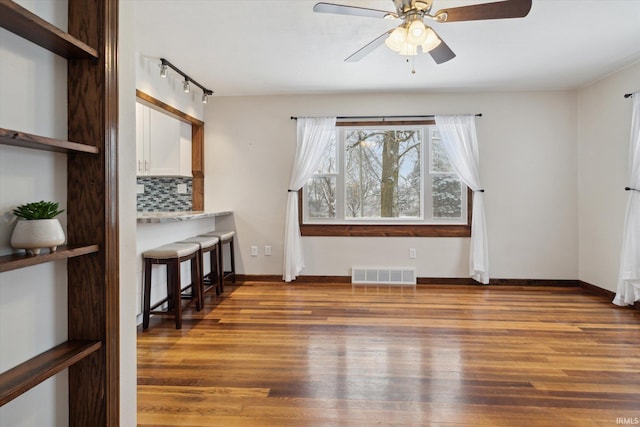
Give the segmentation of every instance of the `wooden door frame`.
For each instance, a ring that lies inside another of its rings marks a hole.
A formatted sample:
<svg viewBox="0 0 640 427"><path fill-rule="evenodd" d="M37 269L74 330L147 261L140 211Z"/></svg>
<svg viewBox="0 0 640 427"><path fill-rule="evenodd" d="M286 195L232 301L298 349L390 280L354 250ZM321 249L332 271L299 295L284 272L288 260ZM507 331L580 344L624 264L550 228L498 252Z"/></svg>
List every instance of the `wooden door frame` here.
<svg viewBox="0 0 640 427"><path fill-rule="evenodd" d="M137 99L142 100L144 103L149 104L158 109L162 110L181 121L191 124L192 130L192 210L197 211L204 211L204 122L165 103L137 89L136 94Z"/></svg>

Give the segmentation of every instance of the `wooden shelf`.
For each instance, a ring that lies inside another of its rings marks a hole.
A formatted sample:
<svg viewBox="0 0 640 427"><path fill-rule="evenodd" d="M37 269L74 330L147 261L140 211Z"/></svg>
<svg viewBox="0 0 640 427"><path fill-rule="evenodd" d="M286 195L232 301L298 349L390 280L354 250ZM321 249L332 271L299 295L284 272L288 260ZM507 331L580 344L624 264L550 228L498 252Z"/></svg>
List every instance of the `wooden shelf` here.
<svg viewBox="0 0 640 427"><path fill-rule="evenodd" d="M49 378L83 359L101 348L102 344L100 341L67 341L21 364L10 370L0 374L0 406L2 406L15 398Z"/></svg>
<svg viewBox="0 0 640 427"><path fill-rule="evenodd" d="M84 246L59 246L56 252L45 253L38 255L28 255L24 253L18 254L13 254L0 257L0 272L4 272L58 260L66 259L84 255L97 252L99 251L99 245L86 245Z"/></svg>
<svg viewBox="0 0 640 427"><path fill-rule="evenodd" d="M98 148L89 145L30 134L24 132L0 128L0 144L49 151L68 153L75 152L95 154L99 153Z"/></svg>
<svg viewBox="0 0 640 427"><path fill-rule="evenodd" d="M119 286L117 196L118 171L117 164L118 106L117 73L118 0L68 0L55 8L61 12L65 9L68 17L68 30L64 31L10 0L0 0L0 27L67 59L67 139L81 141L92 145L44 137L0 128L0 144L72 154L67 159L67 214L69 218L67 232L72 242L93 242L86 245L59 247L56 252L35 256L23 254L0 257L0 272L13 270L58 260L78 257L67 264L67 331L68 341L39 355L0 375L0 407L48 378L68 368L69 426L115 427L119 426L119 330L118 326ZM35 411L38 403L30 400ZM29 340L37 340L37 336L30 336ZM92 155L74 155L78 153L87 153ZM30 274L30 280L39 280Z"/></svg>
<svg viewBox="0 0 640 427"><path fill-rule="evenodd" d="M10 0L0 0L0 26L56 54L68 59L98 59L98 51L64 31L49 23L30 11Z"/></svg>

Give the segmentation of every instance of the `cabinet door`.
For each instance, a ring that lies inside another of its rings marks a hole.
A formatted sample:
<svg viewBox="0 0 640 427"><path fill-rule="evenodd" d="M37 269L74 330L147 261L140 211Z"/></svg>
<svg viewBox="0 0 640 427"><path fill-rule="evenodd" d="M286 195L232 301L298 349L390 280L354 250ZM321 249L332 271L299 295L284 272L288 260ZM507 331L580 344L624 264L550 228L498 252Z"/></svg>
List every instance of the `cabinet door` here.
<svg viewBox="0 0 640 427"><path fill-rule="evenodd" d="M145 157L145 153L148 148L148 107L136 102L136 175L145 175L145 169L148 165L147 159Z"/></svg>
<svg viewBox="0 0 640 427"><path fill-rule="evenodd" d="M180 165L180 121L168 115L153 109L149 108L149 148L145 155L148 160L149 167L146 172L147 175L179 175Z"/></svg>
<svg viewBox="0 0 640 427"><path fill-rule="evenodd" d="M180 176L192 177L192 126L190 123L180 122Z"/></svg>

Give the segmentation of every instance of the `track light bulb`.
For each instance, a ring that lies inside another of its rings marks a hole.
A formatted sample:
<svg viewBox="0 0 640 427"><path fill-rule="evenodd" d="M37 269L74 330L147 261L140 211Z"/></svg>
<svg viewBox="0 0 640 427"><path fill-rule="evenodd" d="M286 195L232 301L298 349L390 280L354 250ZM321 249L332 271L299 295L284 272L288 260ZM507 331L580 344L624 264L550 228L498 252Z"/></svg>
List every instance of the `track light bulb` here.
<svg viewBox="0 0 640 427"><path fill-rule="evenodd" d="M188 80L185 79L185 80L183 84L183 89L185 93L189 93L190 89L190 85Z"/></svg>
<svg viewBox="0 0 640 427"><path fill-rule="evenodd" d="M166 78L167 76L167 65L165 64L161 64L160 71L160 75L162 78Z"/></svg>
<svg viewBox="0 0 640 427"><path fill-rule="evenodd" d="M202 98L202 102L203 104L207 104L208 100L208 96L207 93L203 93Z"/></svg>

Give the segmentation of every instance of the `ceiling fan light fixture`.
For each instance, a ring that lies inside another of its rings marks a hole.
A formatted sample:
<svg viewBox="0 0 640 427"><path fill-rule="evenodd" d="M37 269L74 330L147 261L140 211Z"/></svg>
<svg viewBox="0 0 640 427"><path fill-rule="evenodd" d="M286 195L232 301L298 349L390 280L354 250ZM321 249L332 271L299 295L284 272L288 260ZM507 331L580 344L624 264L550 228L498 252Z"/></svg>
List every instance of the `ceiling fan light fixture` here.
<svg viewBox="0 0 640 427"><path fill-rule="evenodd" d="M415 1L414 6L417 10L421 11L424 10L428 10L430 7L430 2L424 1Z"/></svg>
<svg viewBox="0 0 640 427"><path fill-rule="evenodd" d="M390 49L396 52L400 52L404 45L406 45L407 34L407 30L404 26L400 26L395 29L390 34L385 41L386 46Z"/></svg>
<svg viewBox="0 0 640 427"><path fill-rule="evenodd" d="M428 26L425 32L426 36L424 41L421 43L422 52L425 53L429 52L434 49L441 44L441 41L434 31L430 28Z"/></svg>
<svg viewBox="0 0 640 427"><path fill-rule="evenodd" d="M402 24L397 28L388 30L345 59L345 62L356 62L372 52L384 43L391 50L404 55L415 55L420 45L420 52L429 53L438 65L451 60L457 56L440 37L423 22L428 19L438 23L494 20L526 17L531 10L532 0L487 0L473 2L478 4L454 6L431 13L434 0L392 0L395 7L395 12L391 12L365 7L319 2L312 8L315 12L389 19L402 19Z"/></svg>
<svg viewBox="0 0 640 427"><path fill-rule="evenodd" d="M427 36L427 29L423 22L419 18L410 23L407 33L406 39L408 43L415 45L420 45L426 40Z"/></svg>
<svg viewBox="0 0 640 427"><path fill-rule="evenodd" d="M416 56L417 54L417 45L414 45L409 43L405 43L399 52L400 55L407 56Z"/></svg>

